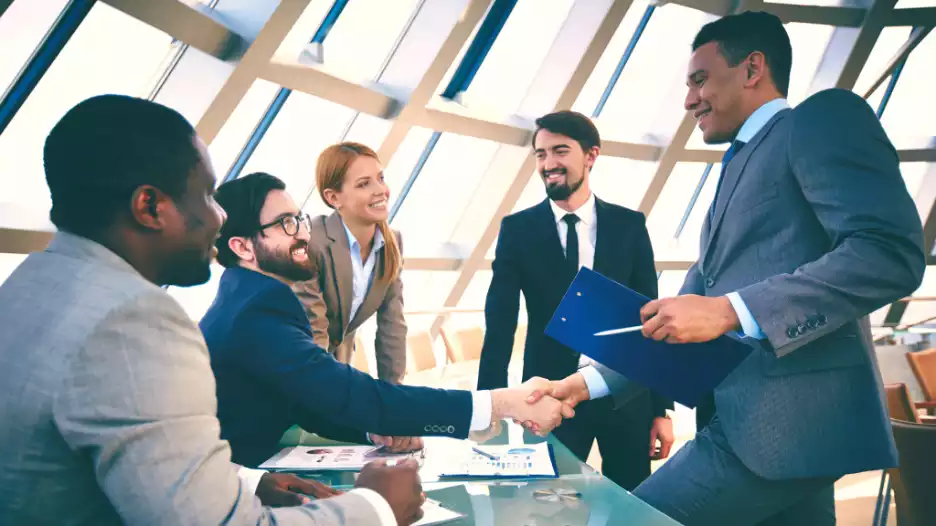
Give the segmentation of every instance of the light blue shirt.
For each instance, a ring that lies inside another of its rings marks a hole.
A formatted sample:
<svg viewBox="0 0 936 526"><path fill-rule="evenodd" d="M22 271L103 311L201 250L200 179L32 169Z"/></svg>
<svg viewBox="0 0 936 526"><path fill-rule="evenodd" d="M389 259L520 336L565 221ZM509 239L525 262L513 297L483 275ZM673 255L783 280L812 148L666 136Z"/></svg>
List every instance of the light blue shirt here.
<svg viewBox="0 0 936 526"><path fill-rule="evenodd" d="M750 115L739 130L735 139L746 143L750 142L753 138L773 116L780 111L791 107L783 97L767 102ZM748 308L737 292L731 292L726 295L735 310L740 322L742 329L741 335L758 339L766 339L765 335ZM591 400L610 395L610 390L601 374L594 367L590 366L579 370L585 381Z"/></svg>
<svg viewBox="0 0 936 526"><path fill-rule="evenodd" d="M747 119L738 132L735 140L749 143L754 137L775 114L790 107L787 101L781 97L766 103L759 108ZM766 339L765 335L737 291L726 294L739 319L742 329L741 335L758 339Z"/></svg>
<svg viewBox="0 0 936 526"><path fill-rule="evenodd" d="M342 222L347 235L351 254L353 282L352 302L348 323L354 319L364 300L372 282L377 259L377 253L386 243L380 230L376 229L372 248L366 260L362 262L361 251L361 246L348 227Z"/></svg>

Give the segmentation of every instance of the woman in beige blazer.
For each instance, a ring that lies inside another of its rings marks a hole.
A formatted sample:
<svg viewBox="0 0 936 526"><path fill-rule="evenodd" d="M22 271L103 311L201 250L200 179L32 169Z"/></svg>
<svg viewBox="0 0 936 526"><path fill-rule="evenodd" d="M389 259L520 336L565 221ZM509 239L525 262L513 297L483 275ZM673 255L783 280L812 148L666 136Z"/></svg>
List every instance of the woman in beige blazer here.
<svg viewBox="0 0 936 526"><path fill-rule="evenodd" d="M402 266L401 243L398 233L391 231L388 222L389 189L384 181L383 169L375 151L366 146L350 141L327 147L318 158L315 175L317 188L322 199L335 212L313 218L309 246L309 255L317 264L318 274L311 280L298 283L293 287L304 306L311 323L316 343L335 355L338 360L349 364L354 350L355 332L362 323L377 314L377 331L375 344L378 378L396 383L401 382L406 368L406 326L403 314L402 283L400 277Z"/></svg>

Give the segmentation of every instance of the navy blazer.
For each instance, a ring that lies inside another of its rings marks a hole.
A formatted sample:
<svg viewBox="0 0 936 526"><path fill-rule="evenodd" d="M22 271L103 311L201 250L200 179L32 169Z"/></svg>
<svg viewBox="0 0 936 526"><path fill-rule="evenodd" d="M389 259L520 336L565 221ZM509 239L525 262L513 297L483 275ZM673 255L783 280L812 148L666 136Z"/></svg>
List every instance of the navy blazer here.
<svg viewBox="0 0 936 526"><path fill-rule="evenodd" d="M580 354L543 334L546 326L574 278L572 271L565 272L566 260L559 237L555 217L547 199L535 206L505 217L502 222L493 263L493 275L486 299L485 314L486 329L479 369L479 390L507 386L507 368L511 355L517 323L521 290L526 303L528 322L524 356L523 380L536 376L557 380L564 378L577 370ZM650 298L657 298L657 278L652 247L643 214L596 198L597 237L594 259L594 270ZM660 417L673 404L670 400L653 395L653 413Z"/></svg>
<svg viewBox="0 0 936 526"><path fill-rule="evenodd" d="M309 321L299 300L287 284L252 270L236 267L224 271L215 300L200 323L208 347L217 384L218 412L222 438L230 441L233 462L253 467L276 453L281 435L294 424L337 440L362 442L365 431L388 436L415 436L436 435L464 438L468 435L472 413L472 401L470 392L394 385L376 379L334 359L332 355L315 345Z"/></svg>

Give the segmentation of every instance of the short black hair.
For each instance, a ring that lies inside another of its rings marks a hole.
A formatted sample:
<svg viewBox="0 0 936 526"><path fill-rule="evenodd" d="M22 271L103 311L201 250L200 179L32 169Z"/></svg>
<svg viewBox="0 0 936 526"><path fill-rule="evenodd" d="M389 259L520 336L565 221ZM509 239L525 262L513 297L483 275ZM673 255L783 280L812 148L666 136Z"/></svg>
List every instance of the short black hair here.
<svg viewBox="0 0 936 526"><path fill-rule="evenodd" d="M218 252L217 261L226 268L237 266L240 258L229 248L229 240L233 237L241 237L252 238L259 233L261 212L269 193L274 190L285 190L286 186L282 180L268 173L256 172L223 184L217 189L215 200L224 210L228 217L221 229L216 245Z"/></svg>
<svg viewBox="0 0 936 526"><path fill-rule="evenodd" d="M52 200L50 219L59 229L94 239L114 223L122 212L129 211L129 199L140 185L152 185L177 200L185 195L190 174L202 158L194 142L195 130L185 118L174 110L148 100L119 95L103 95L90 98L76 105L61 118L46 138L43 155L45 173Z"/></svg>
<svg viewBox="0 0 936 526"><path fill-rule="evenodd" d="M697 34L692 44L693 51L710 42L717 42L720 53L731 67L735 67L754 52L761 52L764 56L774 83L777 89L784 97L788 96L792 62L792 53L791 42L780 18L771 13L756 11L749 11L738 14L729 15L704 25Z"/></svg>
<svg viewBox="0 0 936 526"><path fill-rule="evenodd" d="M536 138L540 130L544 129L552 133L567 136L578 142L585 153L595 146L600 147L600 136L597 128L591 119L578 112L568 110L564 110L542 116L535 121L536 129L532 138L532 147L536 148Z"/></svg>

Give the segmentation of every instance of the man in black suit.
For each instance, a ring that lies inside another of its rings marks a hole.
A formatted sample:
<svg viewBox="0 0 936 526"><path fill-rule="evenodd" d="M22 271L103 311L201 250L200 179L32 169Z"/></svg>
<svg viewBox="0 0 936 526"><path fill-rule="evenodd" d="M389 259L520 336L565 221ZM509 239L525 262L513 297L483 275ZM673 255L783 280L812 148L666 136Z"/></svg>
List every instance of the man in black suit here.
<svg viewBox="0 0 936 526"><path fill-rule="evenodd" d="M557 380L581 370L590 386L605 392L608 388L588 358L546 336L543 331L579 268L584 265L651 298L657 298L657 279L649 236L643 214L597 199L589 189L589 172L600 152L600 137L596 126L586 117L576 112L562 111L539 118L533 140L538 170L545 183L548 199L535 206L506 217L502 221L485 309L486 330L480 363L478 390L507 386L507 373L517 322L521 291L526 301L529 328L525 344L523 380L536 376ZM659 440L661 459L667 456L673 441L672 423L667 414L673 403L647 390L618 408L609 397L579 404L575 417L553 432L581 461L586 459L597 437L605 476L631 491L650 474L650 462Z"/></svg>

